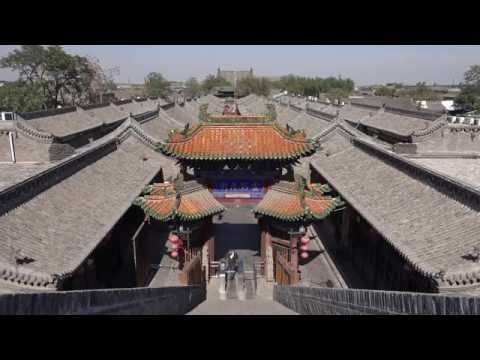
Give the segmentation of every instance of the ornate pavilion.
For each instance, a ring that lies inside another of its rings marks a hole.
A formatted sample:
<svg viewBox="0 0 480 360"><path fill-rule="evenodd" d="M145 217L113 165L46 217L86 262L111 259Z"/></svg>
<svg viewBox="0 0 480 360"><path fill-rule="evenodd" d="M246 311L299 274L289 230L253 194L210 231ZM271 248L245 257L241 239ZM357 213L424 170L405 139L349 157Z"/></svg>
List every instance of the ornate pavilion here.
<svg viewBox="0 0 480 360"><path fill-rule="evenodd" d="M294 166L298 159L315 153L316 145L306 137L306 133L277 123L275 109L270 104L267 114L241 114L236 103L227 102L221 114L207 114L205 105L200 108L200 122L192 127L187 124L182 130L172 129L167 140L159 145L158 149L163 153L178 160L185 179L194 179L205 186L191 193L196 199L194 204L188 205L188 198L175 201L175 189L171 184L156 185L148 190L153 192L146 197L139 198L138 202L147 216L160 221L172 221L175 213L177 225L174 236L180 236L182 244L186 242L186 236L177 229L189 228L190 235L192 226L185 224L206 217L206 223L195 227L201 232L201 228L211 229L211 217L224 209L219 202L241 205L257 205L253 210L258 217L261 228L260 252L268 279L291 283L298 283L300 247L302 257L308 257L308 240L301 244L301 239L306 238L306 227L311 221L322 219L341 204L340 199L324 196L327 188L311 184L307 187L304 180L294 181ZM200 251L203 265L208 270L210 261L214 260L214 237L209 235L195 246L191 243L186 245L184 255L173 250L172 255L179 258L180 267ZM188 215L184 214L185 209L189 211Z"/></svg>

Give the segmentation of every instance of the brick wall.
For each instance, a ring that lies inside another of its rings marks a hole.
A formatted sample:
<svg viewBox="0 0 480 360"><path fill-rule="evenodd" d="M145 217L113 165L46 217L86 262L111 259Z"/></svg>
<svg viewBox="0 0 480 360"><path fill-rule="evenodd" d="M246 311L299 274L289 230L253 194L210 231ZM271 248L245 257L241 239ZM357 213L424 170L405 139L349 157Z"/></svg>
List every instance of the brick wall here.
<svg viewBox="0 0 480 360"><path fill-rule="evenodd" d="M374 314L435 315L480 315L480 297L466 296L457 296L421 293L364 290L360 289L339 289L280 286L276 285L274 289L274 300L302 315L351 315Z"/></svg>
<svg viewBox="0 0 480 360"><path fill-rule="evenodd" d="M119 289L89 290L78 291L10 294L0 295L0 315L39 315L44 314L67 315L98 314L132 315L185 314L206 299L206 289L202 286L189 286L187 287L143 288Z"/></svg>

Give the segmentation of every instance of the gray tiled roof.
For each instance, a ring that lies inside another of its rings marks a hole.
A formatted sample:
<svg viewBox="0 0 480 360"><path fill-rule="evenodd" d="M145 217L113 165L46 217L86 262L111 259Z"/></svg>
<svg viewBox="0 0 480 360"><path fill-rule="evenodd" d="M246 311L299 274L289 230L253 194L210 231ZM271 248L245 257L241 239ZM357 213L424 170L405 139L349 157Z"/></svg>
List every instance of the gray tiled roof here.
<svg viewBox="0 0 480 360"><path fill-rule="evenodd" d="M313 138L327 128L333 124L329 121L310 115L305 112L298 112L288 109L282 105L278 105L277 108L277 119L279 123L283 125L287 125L287 124L296 130L304 130L308 138Z"/></svg>
<svg viewBox="0 0 480 360"><path fill-rule="evenodd" d="M349 105L348 104L341 108L340 113L340 117L351 122L358 123L362 121L363 119L374 115L379 109L375 110L376 109L370 109L363 107L351 105Z"/></svg>
<svg viewBox="0 0 480 360"><path fill-rule="evenodd" d="M355 99L351 99L350 102L353 104L360 104L377 107L381 107L384 105L391 107L402 109L411 110L416 110L417 108L415 104L412 99L403 97L397 97L377 96L368 97Z"/></svg>
<svg viewBox="0 0 480 360"><path fill-rule="evenodd" d="M108 145L111 150L103 156L88 165L78 169L74 174L57 183L0 217L0 277L17 281L30 274L26 282L34 284L40 282L43 286L52 281L52 275L68 273L76 269L120 218L143 189L162 168L166 172L165 177L176 168L174 160L165 157L153 149L146 136L138 132L139 124L130 118L125 124L97 142L77 150L77 156L87 156ZM34 259L32 263L21 265L15 271L15 264L11 255L12 247L19 250L22 255Z"/></svg>
<svg viewBox="0 0 480 360"><path fill-rule="evenodd" d="M184 106L180 106L176 104L175 106L168 109L166 111L167 114L179 122L185 125L185 124L190 123L191 125L198 122L199 112L196 113L192 112L193 108L189 108Z"/></svg>
<svg viewBox="0 0 480 360"><path fill-rule="evenodd" d="M21 182L37 174L38 174L52 166L54 164L46 162L48 163L0 163L0 192L5 189L16 184Z"/></svg>
<svg viewBox="0 0 480 360"><path fill-rule="evenodd" d="M414 132L424 130L431 126L432 121L426 120L411 116L402 115L385 111L381 111L372 116L365 117L359 122L362 124L376 129L383 130L403 136L410 136Z"/></svg>
<svg viewBox="0 0 480 360"><path fill-rule="evenodd" d="M63 138L71 136L78 133L97 128L105 124L111 124L126 119L131 112L133 116L139 116L157 110L159 102L164 101L161 99L153 100L149 99L145 101L131 101L118 104L108 104L88 106L84 107L56 109L45 111L18 114L21 119L25 119L24 125L43 133L52 135L57 138Z"/></svg>
<svg viewBox="0 0 480 360"><path fill-rule="evenodd" d="M72 111L44 116L35 116L32 114L21 114L21 116L25 118L28 125L42 132L48 133L60 138L91 129L101 125L101 121L98 119L90 116L84 111L77 109L72 109ZM33 115L35 117L28 118Z"/></svg>
<svg viewBox="0 0 480 360"><path fill-rule="evenodd" d="M87 108L82 108L87 115L94 118L98 120L98 125L103 124L101 123L110 124L119 121L128 117L129 113L125 111L121 111L119 108L112 104L107 104L104 106L90 108L86 107Z"/></svg>
<svg viewBox="0 0 480 360"><path fill-rule="evenodd" d="M357 144L345 143L327 156L324 148L312 157L312 164L343 197L346 201L356 208L411 264L426 275L431 276L440 271L445 271L447 281L441 286L456 285L464 285L463 281L470 277L475 282L479 277L480 265L463 257L479 244L477 235L480 230L480 216L479 211L442 192L432 183L428 184L423 180L403 169L398 168L393 162L389 161L385 151L367 150L373 146L366 146L357 141Z"/></svg>
<svg viewBox="0 0 480 360"><path fill-rule="evenodd" d="M473 158L447 157L443 158L439 157L420 157L418 158L411 158L410 160L431 169L462 181L480 190L480 158Z"/></svg>
<svg viewBox="0 0 480 360"><path fill-rule="evenodd" d="M159 141L163 141L167 140L170 130L175 129L180 129L184 127L176 121L172 119L168 116L159 115L159 116L150 120L141 123L141 128L147 133Z"/></svg>

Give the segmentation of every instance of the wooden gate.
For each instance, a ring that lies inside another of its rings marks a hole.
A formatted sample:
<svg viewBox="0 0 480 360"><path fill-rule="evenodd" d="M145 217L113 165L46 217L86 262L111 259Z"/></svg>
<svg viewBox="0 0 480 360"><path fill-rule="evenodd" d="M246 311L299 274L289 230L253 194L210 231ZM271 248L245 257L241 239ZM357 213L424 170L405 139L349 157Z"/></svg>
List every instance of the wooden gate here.
<svg viewBox="0 0 480 360"><path fill-rule="evenodd" d="M297 270L291 265L290 260L290 256L291 256L289 247L281 245L277 243L272 243L273 263L274 267L273 271L275 278L275 283L283 285L291 285L295 284L299 282L299 276Z"/></svg>
<svg viewBox="0 0 480 360"><path fill-rule="evenodd" d="M202 264L201 253L200 253L189 261L185 263L183 270L180 274L179 277L181 284L186 285L197 285L202 284L205 280L204 269L202 268Z"/></svg>
<svg viewBox="0 0 480 360"><path fill-rule="evenodd" d="M290 263L286 259L283 255L279 255L276 259L275 264L275 280L277 284L282 285L293 285L299 283L299 275L296 269L292 267Z"/></svg>

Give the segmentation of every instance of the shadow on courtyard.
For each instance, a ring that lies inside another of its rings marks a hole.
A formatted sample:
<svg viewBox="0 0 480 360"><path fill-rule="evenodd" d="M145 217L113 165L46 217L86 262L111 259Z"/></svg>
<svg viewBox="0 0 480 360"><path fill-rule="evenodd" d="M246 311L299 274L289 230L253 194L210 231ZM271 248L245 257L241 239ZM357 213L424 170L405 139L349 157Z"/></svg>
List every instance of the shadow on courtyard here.
<svg viewBox="0 0 480 360"><path fill-rule="evenodd" d="M230 207L224 212L222 219L215 219L215 257L217 260L223 258L229 250L236 250L240 257L259 256L260 248L260 229L254 216L249 208L241 207Z"/></svg>

